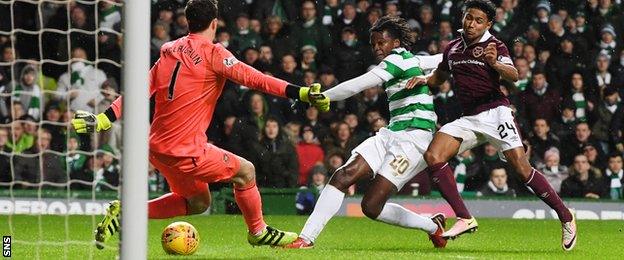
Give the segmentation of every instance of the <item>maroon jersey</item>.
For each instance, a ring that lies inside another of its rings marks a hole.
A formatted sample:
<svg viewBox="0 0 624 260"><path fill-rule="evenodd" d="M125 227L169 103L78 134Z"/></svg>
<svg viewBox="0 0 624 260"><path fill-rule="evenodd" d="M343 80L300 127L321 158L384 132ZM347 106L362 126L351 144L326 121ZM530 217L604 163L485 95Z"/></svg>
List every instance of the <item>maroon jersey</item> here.
<svg viewBox="0 0 624 260"><path fill-rule="evenodd" d="M509 52L505 44L486 31L478 43L467 46L462 36L449 43L443 53L443 59L437 68L443 71L449 72L453 75L454 82L457 87L458 98L462 104L465 116L474 115L492 108L500 106L509 106L510 102L500 90L500 76L498 72L488 65L485 59L484 50L490 42L496 43L498 57L498 61L507 64L513 65Z"/></svg>

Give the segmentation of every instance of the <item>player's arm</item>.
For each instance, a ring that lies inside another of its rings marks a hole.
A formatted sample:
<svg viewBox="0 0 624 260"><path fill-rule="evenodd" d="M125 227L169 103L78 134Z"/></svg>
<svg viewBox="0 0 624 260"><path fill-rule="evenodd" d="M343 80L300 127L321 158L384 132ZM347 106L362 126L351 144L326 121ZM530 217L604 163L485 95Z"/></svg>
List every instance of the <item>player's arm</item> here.
<svg viewBox="0 0 624 260"><path fill-rule="evenodd" d="M216 73L237 83L262 92L277 96L289 98L306 102L311 102L308 97L310 90L308 87L300 87L282 80L262 73L250 66L242 62L240 62L227 50L220 46L214 49L215 55L211 55L212 59L211 65Z"/></svg>
<svg viewBox="0 0 624 260"><path fill-rule="evenodd" d="M414 56L418 59L419 63L419 64L416 65L421 68L424 72L431 72L436 69L437 69L440 64L443 60L443 54L439 53L441 54L431 55L418 55Z"/></svg>
<svg viewBox="0 0 624 260"><path fill-rule="evenodd" d="M493 69L494 69L500 74L501 78L510 82L514 82L518 80L519 77L517 69L512 65L502 63L498 61L497 61L491 65Z"/></svg>
<svg viewBox="0 0 624 260"><path fill-rule="evenodd" d="M409 80L405 88L410 89L416 86L425 85L425 84L431 87L440 85L446 81L449 77L449 71L448 62L445 58L446 53L444 54L438 54L430 56L417 56L420 62L419 67L424 71L428 71L433 70L432 72L426 75L421 76L417 76Z"/></svg>
<svg viewBox="0 0 624 260"><path fill-rule="evenodd" d="M420 66L423 71L429 71L434 70L425 76L427 80L426 82L428 86L436 86L440 85L446 81L449 77L448 69L447 67L447 62L444 62L444 54L435 54L437 55L425 56L417 56L420 61Z"/></svg>
<svg viewBox="0 0 624 260"><path fill-rule="evenodd" d="M339 101L350 97L366 89L379 86L393 79L402 75L403 71L397 64L404 59L400 56L395 54L391 54L385 58L376 66L373 69L366 73L357 77L342 83L322 93L327 98L332 101Z"/></svg>
<svg viewBox="0 0 624 260"><path fill-rule="evenodd" d="M417 76L409 80L407 84L406 83L406 88L409 89L413 88L416 86L427 85L430 87L438 86L445 82L449 77L449 72L439 67L432 72L426 75L421 76Z"/></svg>
<svg viewBox="0 0 624 260"><path fill-rule="evenodd" d="M495 42L489 43L484 52L486 61L492 68L498 72L502 79L512 82L518 81L518 72L513 63L510 57L507 49L504 44L501 43L497 45Z"/></svg>
<svg viewBox="0 0 624 260"><path fill-rule="evenodd" d="M381 77L376 74L371 69L371 71L342 83L322 93L327 98L332 101L338 101L346 99L366 89L379 86L385 82Z"/></svg>
<svg viewBox="0 0 624 260"><path fill-rule="evenodd" d="M119 118L121 118L122 108L122 96L119 96L109 107L106 111L97 115L86 111L76 111L75 117L71 121L72 125L77 133L90 133L94 131L94 130L98 132L107 130L111 128L113 123Z"/></svg>
<svg viewBox="0 0 624 260"><path fill-rule="evenodd" d="M449 73L450 72L442 70L436 69L431 73L425 76L426 84L429 86L438 86L445 82L449 77Z"/></svg>

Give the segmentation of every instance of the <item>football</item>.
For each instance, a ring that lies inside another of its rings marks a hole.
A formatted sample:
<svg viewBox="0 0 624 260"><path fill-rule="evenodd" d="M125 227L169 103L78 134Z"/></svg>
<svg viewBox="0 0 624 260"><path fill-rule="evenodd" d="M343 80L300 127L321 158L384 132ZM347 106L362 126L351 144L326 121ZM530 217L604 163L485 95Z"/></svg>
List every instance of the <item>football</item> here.
<svg viewBox="0 0 624 260"><path fill-rule="evenodd" d="M180 221L169 224L164 230L162 234L162 246L165 252L169 254L184 255L190 255L196 252L199 246L200 238L199 234L193 225L187 222Z"/></svg>

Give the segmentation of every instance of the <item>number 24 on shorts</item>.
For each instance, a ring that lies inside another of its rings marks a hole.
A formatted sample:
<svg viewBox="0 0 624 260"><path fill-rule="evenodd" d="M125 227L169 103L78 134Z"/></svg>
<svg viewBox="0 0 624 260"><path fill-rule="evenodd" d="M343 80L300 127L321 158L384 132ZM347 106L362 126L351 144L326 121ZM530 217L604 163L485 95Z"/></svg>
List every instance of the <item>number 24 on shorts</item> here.
<svg viewBox="0 0 624 260"><path fill-rule="evenodd" d="M501 138L502 139L504 139L509 136L509 133L505 130L512 130L515 137L517 134L516 128L515 128L513 123L511 123L505 122L504 124L500 124L497 128L498 131Z"/></svg>

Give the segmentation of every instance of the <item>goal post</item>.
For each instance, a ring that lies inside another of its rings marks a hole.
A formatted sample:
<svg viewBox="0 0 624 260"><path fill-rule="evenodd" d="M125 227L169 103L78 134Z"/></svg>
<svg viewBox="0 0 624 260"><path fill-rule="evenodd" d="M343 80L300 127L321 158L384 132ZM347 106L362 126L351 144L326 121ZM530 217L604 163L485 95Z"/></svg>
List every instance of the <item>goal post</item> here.
<svg viewBox="0 0 624 260"><path fill-rule="evenodd" d="M148 170L149 96L148 75L150 56L149 50L150 34L150 19L151 1L145 0L126 0L124 4L123 17L123 70L122 85L124 90L123 101L123 142L121 186L121 201L122 207L121 228L121 259L147 259L147 210L148 188L147 174Z"/></svg>

